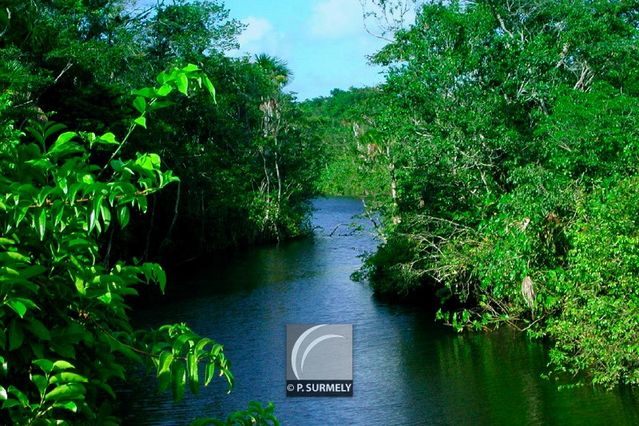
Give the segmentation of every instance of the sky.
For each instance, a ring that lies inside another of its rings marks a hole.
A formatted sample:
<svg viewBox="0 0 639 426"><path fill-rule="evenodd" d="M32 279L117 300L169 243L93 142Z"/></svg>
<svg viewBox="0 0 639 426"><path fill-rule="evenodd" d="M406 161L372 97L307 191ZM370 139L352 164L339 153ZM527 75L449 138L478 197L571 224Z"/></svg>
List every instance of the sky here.
<svg viewBox="0 0 639 426"><path fill-rule="evenodd" d="M367 56L376 52L384 45L383 41L366 32L363 22L360 0L225 0L225 4L232 16L248 25L239 38L240 50L230 53L235 56L264 53L283 59L292 71L294 77L285 90L295 92L299 100L328 95L333 88L344 89L375 85L382 81L381 68L368 64Z"/></svg>

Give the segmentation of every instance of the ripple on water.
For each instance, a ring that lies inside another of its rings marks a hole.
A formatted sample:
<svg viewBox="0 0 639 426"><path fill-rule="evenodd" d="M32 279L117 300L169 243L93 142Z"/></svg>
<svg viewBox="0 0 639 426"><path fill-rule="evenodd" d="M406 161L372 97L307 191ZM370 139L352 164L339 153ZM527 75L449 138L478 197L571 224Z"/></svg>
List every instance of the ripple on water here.
<svg viewBox="0 0 639 426"><path fill-rule="evenodd" d="M181 293L161 304L136 312L135 322L142 327L185 321L200 333L223 343L236 375L236 388L229 396L219 381L178 403L171 402L169 394L157 395L154 391L155 382L145 376L136 378L121 393L127 404L126 423L140 425L182 425L199 416L222 416L247 405L250 400L273 401L283 425L406 425L515 424L608 425L639 424L639 398L630 389L602 393L589 387L558 392L554 384L539 378L547 363L544 347L506 330L490 334L456 334L435 324L432 315L413 307L393 306L376 301L366 284L352 282L349 275L361 265L361 254L375 249L376 243L365 221L352 218L363 210L359 200L344 198L325 198L314 201L313 225L318 227L316 239L290 242L277 247L255 248L222 265L213 261L209 267L189 272L182 281L168 284L180 287ZM354 396L350 398L285 398L285 323L352 323L354 330ZM353 233L343 226L330 237L336 226L354 221L366 227L363 231Z"/></svg>

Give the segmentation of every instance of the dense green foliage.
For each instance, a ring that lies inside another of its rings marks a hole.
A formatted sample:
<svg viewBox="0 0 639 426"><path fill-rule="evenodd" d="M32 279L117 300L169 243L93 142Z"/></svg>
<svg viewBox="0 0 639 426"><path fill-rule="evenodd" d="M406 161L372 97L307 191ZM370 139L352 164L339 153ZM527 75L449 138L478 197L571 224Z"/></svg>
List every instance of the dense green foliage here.
<svg viewBox="0 0 639 426"><path fill-rule="evenodd" d="M362 194L376 194L385 218L384 243L368 260L366 270L378 292L384 294L409 294L421 287L430 285L443 301L438 316L461 330L466 327L481 329L505 322L554 341L551 362L557 372L588 373L593 382L611 386L618 383L639 384L639 296L637 258L636 188L639 159L639 50L639 5L632 1L533 1L434 2L423 5L414 24L394 34L394 40L376 54L374 61L389 67L387 79L376 99L377 111L371 111L353 91L349 96L361 105L351 105L353 123L367 123L362 135L350 138L350 145L375 143L377 156L359 159L353 150L349 160L379 176L360 180L351 187L363 186ZM331 108L339 108L345 95L339 93L314 110L331 114Z"/></svg>
<svg viewBox="0 0 639 426"><path fill-rule="evenodd" d="M146 10L129 9L124 0L0 2L0 24L4 33L0 43L0 80L2 90L12 95L13 107L6 115L16 119L21 127L25 118L42 118L44 113L72 128L89 128L95 131L126 131L131 110L128 93L141 85L149 85L168 64L196 63L217 86L218 105L211 104L203 94L173 100L176 107L157 112L144 133L133 133L122 153L131 155L135 152L153 150L181 179L180 183L148 199L150 215L132 217L131 231L108 236L113 247L127 254L177 264L209 251L301 235L307 231L305 220L306 200L313 191L319 164L321 146L291 97L283 93L282 89L291 76L285 65L270 57L230 59L224 53L236 45L235 39L243 26L229 17L229 13L220 1L190 2L179 0L159 4Z"/></svg>
<svg viewBox="0 0 639 426"><path fill-rule="evenodd" d="M377 89L353 89L347 91L333 89L330 97L310 99L301 104L301 108L316 127L318 136L325 147L323 167L319 176L317 185L318 191L326 195L365 196L369 198L376 198L375 190L383 185L384 173L377 163L371 161L379 152L373 140L367 136L371 130L373 117L381 110L376 101L382 97Z"/></svg>
<svg viewBox="0 0 639 426"><path fill-rule="evenodd" d="M50 122L28 127L29 137L15 130L10 122L2 122L3 147L0 157L0 189L4 195L0 203L1 217L0 290L2 294L0 347L2 370L0 389L2 423L27 424L58 424L70 421L87 421L94 424L113 424L118 422L112 415L112 403L116 396L112 387L116 380L123 380L132 360L155 366L160 391L172 386L174 398L182 399L187 382L192 392L198 391L202 374L206 386L218 370L232 388L233 376L220 344L199 336L183 324L165 325L153 331L135 331L129 322L126 297L137 295L136 284L154 282L164 291L166 276L161 267L154 263L127 264L120 260L111 264L100 254L99 237L110 228L124 228L129 224L131 208L147 211L147 197L178 179L171 172L162 170L160 157L156 153L138 154L131 160L118 156L136 127L146 127L148 115L165 106L161 100L175 90L188 95L190 84L215 94L212 83L195 65L159 74L157 86L135 91L134 105L139 114L132 122L127 134L121 141L114 133L62 132L64 126ZM270 413L256 406L250 412L233 415L227 423L236 424L254 414L254 418L276 422ZM111 153L105 165L92 162L92 154L102 148ZM9 108L5 97L0 113ZM204 363L204 375L199 367Z"/></svg>
<svg viewBox="0 0 639 426"><path fill-rule="evenodd" d="M138 360L155 367L161 389L172 387L174 396L181 399L186 384L194 391L220 373L232 385L233 379L220 345L180 324L145 332L136 332L128 321L128 298L137 295L136 284L156 281L164 292L165 272L153 260L176 265L215 250L302 235L307 232L307 199L314 193L322 147L310 124L283 88L292 76L284 63L267 55L230 59L224 53L235 46L242 25L231 18L221 1L194 2L177 0L135 10L126 0L32 1L0 0L0 162L2 201L0 214L2 258L1 358L0 397L4 400L0 422L34 423L60 421L97 423L118 421L112 388ZM233 414L222 423L244 424L256 421L276 423L272 406L251 405L247 410ZM201 419L202 424L222 424L211 419Z"/></svg>
<svg viewBox="0 0 639 426"><path fill-rule="evenodd" d="M552 342L550 358L553 371L611 387L618 383L639 384L639 169L639 4L631 0L427 2L413 25L398 31L392 16L394 39L372 59L388 68L386 83L374 89L333 90L332 96L299 103L283 89L292 77L284 62L269 56L227 58L242 28L220 1L175 0L138 11L123 0L0 0L0 398L0 424L118 423L114 385L140 363L154 369L160 388L182 399L187 385L193 393L220 374L232 388L233 377L221 345L179 323L148 331L136 331L128 319L129 301L143 283L156 283L163 293L167 277L157 261L178 265L214 250L299 236L307 232L308 199L316 193L363 196L384 242L367 260L365 270L378 294L409 295L428 286L440 297L438 317L456 327L480 330L506 323ZM277 424L272 405L253 404L223 420L200 419L194 424ZM393 1L379 0L378 13L394 13Z"/></svg>

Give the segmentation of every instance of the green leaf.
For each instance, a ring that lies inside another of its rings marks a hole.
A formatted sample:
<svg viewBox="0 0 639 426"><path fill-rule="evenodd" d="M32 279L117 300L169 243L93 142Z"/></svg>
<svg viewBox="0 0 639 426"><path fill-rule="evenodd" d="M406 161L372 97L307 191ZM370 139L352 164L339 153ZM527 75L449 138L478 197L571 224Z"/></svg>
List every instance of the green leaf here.
<svg viewBox="0 0 639 426"><path fill-rule="evenodd" d="M41 375L32 375L31 378L31 382L34 383L40 395L42 396L45 392L48 385L48 382L45 376Z"/></svg>
<svg viewBox="0 0 639 426"><path fill-rule="evenodd" d="M184 364L181 362L175 362L172 366L173 393L174 399L178 401L182 400L184 396L184 392L186 379L186 372Z"/></svg>
<svg viewBox="0 0 639 426"><path fill-rule="evenodd" d="M6 389L2 386L0 384L0 401L6 401L8 397Z"/></svg>
<svg viewBox="0 0 639 426"><path fill-rule="evenodd" d="M157 95L163 97L167 96L173 89L169 84L163 84L161 87L156 90Z"/></svg>
<svg viewBox="0 0 639 426"><path fill-rule="evenodd" d="M29 404L29 400L27 396L21 391L19 389L12 385L11 384L8 388L8 394L14 395L18 400L20 404L24 407L27 407ZM10 400L6 401L4 402L10 402L8 401Z"/></svg>
<svg viewBox="0 0 639 426"><path fill-rule="evenodd" d="M59 370L63 370L75 368L74 365L64 360L58 360L53 363L53 368Z"/></svg>
<svg viewBox="0 0 639 426"><path fill-rule="evenodd" d="M156 81L160 84L164 84L169 80L169 76L164 72L160 72L156 77Z"/></svg>
<svg viewBox="0 0 639 426"><path fill-rule="evenodd" d="M102 219L105 225L105 227L109 227L111 220L111 210L109 206L105 203L100 205L100 211Z"/></svg>
<svg viewBox="0 0 639 426"><path fill-rule="evenodd" d="M208 338L201 338L195 347L195 349L196 353L200 353L208 344L214 344L214 342L212 339Z"/></svg>
<svg viewBox="0 0 639 426"><path fill-rule="evenodd" d="M180 91L183 95L188 95L188 87L189 83L188 79L186 75L182 73L181 73L177 75L176 82L176 86L179 92Z"/></svg>
<svg viewBox="0 0 639 426"><path fill-rule="evenodd" d="M52 349L58 354L65 357L70 358L75 358L76 354L75 348L73 344L69 343L62 340L53 339L50 344Z"/></svg>
<svg viewBox="0 0 639 426"><path fill-rule="evenodd" d="M159 264L155 271L155 278L157 281L161 291L164 294L166 286L167 279L166 278L166 273L162 268Z"/></svg>
<svg viewBox="0 0 639 426"><path fill-rule="evenodd" d="M77 404L73 401L66 401L64 402L57 402L53 404L54 409L55 408L59 408L67 410L73 412L73 413L77 412Z"/></svg>
<svg viewBox="0 0 639 426"><path fill-rule="evenodd" d="M0 255L0 261L5 261L5 263L8 259L9 261L13 260L21 262L29 262L30 258L18 252L14 251L7 251L5 252L1 252Z"/></svg>
<svg viewBox="0 0 639 426"><path fill-rule="evenodd" d="M70 132L65 132L59 135L55 142L53 146L57 145L58 144L62 144L66 143L78 135L76 134L78 133L69 131Z"/></svg>
<svg viewBox="0 0 639 426"><path fill-rule="evenodd" d="M145 99L139 96L134 99L133 104L134 108L140 113L143 114L146 110L147 105Z"/></svg>
<svg viewBox="0 0 639 426"><path fill-rule="evenodd" d="M60 134L54 143L49 150L48 153L50 155L59 157L73 153L84 152L84 149L80 145L76 143L71 141L74 137L78 136L76 132L65 132Z"/></svg>
<svg viewBox="0 0 639 426"><path fill-rule="evenodd" d="M21 404L16 400L10 399L12 400L7 399L9 400L4 401L2 407L4 409L6 409L18 406Z"/></svg>
<svg viewBox="0 0 639 426"><path fill-rule="evenodd" d="M210 362L206 365L205 372L205 381L203 385L208 386L215 376L215 363L212 361L208 361Z"/></svg>
<svg viewBox="0 0 639 426"><path fill-rule="evenodd" d="M146 121L146 117L142 116L138 116L134 121L134 123L141 126L146 129L147 128Z"/></svg>
<svg viewBox="0 0 639 426"><path fill-rule="evenodd" d="M183 70L182 71L189 73L197 71L199 71L199 67L198 67L195 65L190 63L181 69Z"/></svg>
<svg viewBox="0 0 639 426"><path fill-rule="evenodd" d="M37 168L41 169L41 171L45 172L49 170L53 167L53 164L48 159L44 158L37 158L39 159L29 160L25 162Z"/></svg>
<svg viewBox="0 0 639 426"><path fill-rule="evenodd" d="M88 225L88 231L89 233L95 228L97 216L97 212L95 208L91 208L89 212Z"/></svg>
<svg viewBox="0 0 639 426"><path fill-rule="evenodd" d="M58 383L85 383L89 380L85 377L76 373L64 371L53 376L50 380L51 384Z"/></svg>
<svg viewBox="0 0 639 426"><path fill-rule="evenodd" d="M75 285L76 288L81 295L86 295L86 286L84 280L83 281L80 277L76 277L74 281Z"/></svg>
<svg viewBox="0 0 639 426"><path fill-rule="evenodd" d="M17 299L11 299L5 302L6 306L7 305L15 311L20 317L22 319L27 311L27 308L24 303Z"/></svg>
<svg viewBox="0 0 639 426"><path fill-rule="evenodd" d="M209 94L213 97L214 102L216 102L216 91L214 86L210 80L207 76L203 76L203 83L204 87L208 90Z"/></svg>
<svg viewBox="0 0 639 426"><path fill-rule="evenodd" d="M173 342L173 351L176 353L180 353L184 347L185 346L185 344L188 350L190 346L190 341L191 343L192 338L192 334L193 333L190 332L179 335ZM187 341L189 344L187 345Z"/></svg>
<svg viewBox="0 0 639 426"><path fill-rule="evenodd" d="M71 400L76 399L82 399L84 395L85 391L84 386L76 383L72 383L70 384L65 384L57 387L52 390L45 395L45 401Z"/></svg>
<svg viewBox="0 0 639 426"><path fill-rule="evenodd" d="M191 392L195 394L199 392L199 386L198 363L198 356L194 353L189 353L187 357L188 368L189 378L189 384Z"/></svg>
<svg viewBox="0 0 639 426"><path fill-rule="evenodd" d="M173 361L173 354L165 351L161 354L160 359L157 377L158 379L158 386L160 393L167 389L171 381L171 365Z"/></svg>
<svg viewBox="0 0 639 426"><path fill-rule="evenodd" d="M51 136L59 131L63 130L66 126L63 124L59 123L55 123L49 122L43 136L45 140L49 138Z"/></svg>
<svg viewBox="0 0 639 426"><path fill-rule="evenodd" d="M115 159L111 161L110 164L114 171L119 172L121 172L124 168L125 164L122 160L116 159Z"/></svg>
<svg viewBox="0 0 639 426"><path fill-rule="evenodd" d="M160 361L158 367L158 374L168 371L170 371L171 365L173 361L174 358L172 353L168 352L164 352L163 351L160 357Z"/></svg>
<svg viewBox="0 0 639 426"><path fill-rule="evenodd" d="M46 230L46 220L47 218L46 213L46 209L41 209L41 210L38 217L38 233L41 241L45 239L44 238Z"/></svg>
<svg viewBox="0 0 639 426"><path fill-rule="evenodd" d="M123 228L129 223L130 216L130 212L128 207L126 206L120 206L118 210L118 220L122 229Z"/></svg>
<svg viewBox="0 0 639 426"><path fill-rule="evenodd" d="M148 171L152 171L160 169L161 164L161 160L158 154L152 153L147 153L149 154L144 154L140 156L136 159L135 164L139 166L143 169Z"/></svg>
<svg viewBox="0 0 639 426"><path fill-rule="evenodd" d="M92 385L103 390L110 396L114 399L117 397L111 386L101 381L92 378L91 383Z"/></svg>
<svg viewBox="0 0 639 426"><path fill-rule="evenodd" d="M118 145L120 144L117 140L115 135L111 132L107 132L100 136L97 140L100 143L108 145Z"/></svg>
<svg viewBox="0 0 639 426"><path fill-rule="evenodd" d="M81 132L81 136L84 140L88 141L90 149L93 146L97 138L94 132Z"/></svg>
<svg viewBox="0 0 639 426"><path fill-rule="evenodd" d="M148 106L152 110L157 110L175 105L175 103L170 101L158 101Z"/></svg>
<svg viewBox="0 0 639 426"><path fill-rule="evenodd" d="M112 302L113 298L113 296L111 292L109 291L105 293L98 297L99 300L106 304L110 304Z"/></svg>
<svg viewBox="0 0 639 426"><path fill-rule="evenodd" d="M47 374L51 373L53 370L53 362L47 359L37 359L33 361L33 364L37 365L43 371Z"/></svg>
<svg viewBox="0 0 639 426"><path fill-rule="evenodd" d="M134 95L143 97L148 98L154 98L155 96L155 91L151 88L148 87L132 91L131 94Z"/></svg>

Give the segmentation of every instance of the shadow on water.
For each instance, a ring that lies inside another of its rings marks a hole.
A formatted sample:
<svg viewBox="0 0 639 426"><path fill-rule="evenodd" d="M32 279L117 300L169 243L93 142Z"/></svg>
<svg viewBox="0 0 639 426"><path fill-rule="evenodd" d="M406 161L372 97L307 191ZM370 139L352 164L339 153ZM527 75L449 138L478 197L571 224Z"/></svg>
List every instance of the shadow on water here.
<svg viewBox="0 0 639 426"><path fill-rule="evenodd" d="M639 424L639 399L636 392L625 388L608 393L588 387L558 391L555 384L541 379L547 360L544 346L530 342L522 335L506 330L488 334L457 334L435 323L431 312L418 306L393 305L376 299L366 284L352 282L350 276L361 264L360 254L375 250L376 242L365 222L356 220L365 229L354 233L339 225L353 222L353 216L361 212L361 204L352 198L316 199L313 223L317 228L315 238L253 249L224 262L215 261L183 273L168 284L178 287L164 303L136 311L134 320L140 328L175 322L186 322L199 333L223 343L236 375L236 387L228 396L222 381L217 381L197 395L187 395L184 401L173 403L169 394L156 395L154 381L146 376L136 377L121 394L128 403L125 420L127 424L182 425L199 416L223 416L234 410L244 408L250 400L273 401L283 425L316 425L529 424L594 425ZM286 323L352 323L354 331L354 396L350 398L285 398L285 327Z"/></svg>

